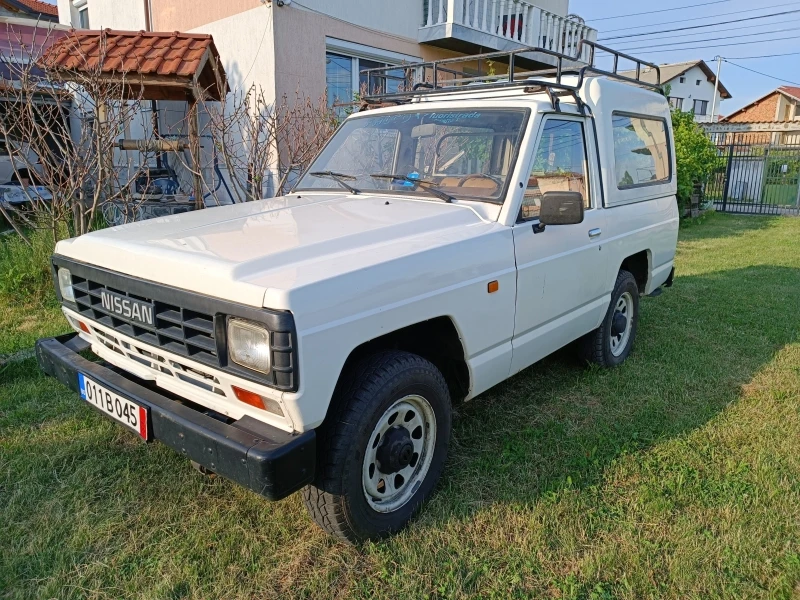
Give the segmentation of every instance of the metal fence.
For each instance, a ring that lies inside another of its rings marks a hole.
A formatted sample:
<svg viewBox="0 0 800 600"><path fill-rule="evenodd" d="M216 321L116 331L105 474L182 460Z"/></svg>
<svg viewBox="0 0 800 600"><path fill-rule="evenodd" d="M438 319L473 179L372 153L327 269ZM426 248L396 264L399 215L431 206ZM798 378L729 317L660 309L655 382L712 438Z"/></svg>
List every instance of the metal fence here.
<svg viewBox="0 0 800 600"><path fill-rule="evenodd" d="M800 145L761 143L753 139L733 137L726 143L717 145L717 165L712 176L705 187L705 201L711 201L716 209L723 212L746 214L787 215L800 216Z"/></svg>

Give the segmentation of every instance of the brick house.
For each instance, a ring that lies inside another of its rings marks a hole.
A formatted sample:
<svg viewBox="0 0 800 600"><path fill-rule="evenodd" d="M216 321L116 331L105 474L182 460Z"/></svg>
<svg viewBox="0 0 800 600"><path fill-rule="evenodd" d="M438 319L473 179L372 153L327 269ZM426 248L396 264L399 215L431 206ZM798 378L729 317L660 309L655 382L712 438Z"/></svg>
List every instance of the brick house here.
<svg viewBox="0 0 800 600"><path fill-rule="evenodd" d="M732 131L749 131L747 141L751 143L768 143L786 145L795 145L800 144L800 87L786 86L781 86L735 112L720 120L720 132L727 130Z"/></svg>

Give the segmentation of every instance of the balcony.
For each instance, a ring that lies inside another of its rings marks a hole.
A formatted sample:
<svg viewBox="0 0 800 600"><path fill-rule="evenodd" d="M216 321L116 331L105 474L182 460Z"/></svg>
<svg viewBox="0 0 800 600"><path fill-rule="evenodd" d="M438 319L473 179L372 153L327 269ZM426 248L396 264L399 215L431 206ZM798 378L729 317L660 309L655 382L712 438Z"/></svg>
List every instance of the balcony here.
<svg viewBox="0 0 800 600"><path fill-rule="evenodd" d="M418 42L466 53L496 50L501 51L518 49L525 46L541 47L573 57L579 60L588 60L588 55L578 56L578 45L581 40L586 39L593 41L597 40L597 30L586 26L583 22L554 14L524 0L423 0L422 25L419 29Z"/></svg>

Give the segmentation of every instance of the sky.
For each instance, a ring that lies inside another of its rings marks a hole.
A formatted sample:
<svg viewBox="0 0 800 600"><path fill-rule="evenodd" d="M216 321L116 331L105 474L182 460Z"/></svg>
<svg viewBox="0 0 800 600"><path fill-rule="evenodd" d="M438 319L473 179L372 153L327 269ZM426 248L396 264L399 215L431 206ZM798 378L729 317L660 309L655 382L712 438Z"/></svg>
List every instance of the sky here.
<svg viewBox="0 0 800 600"><path fill-rule="evenodd" d="M728 115L782 85L800 85L800 1L778 0L763 0L757 3L749 0L608 0L570 0L569 12L584 17L588 25L599 30L598 40L605 45L658 64L704 59L715 71L717 54L731 61L722 63L720 79L733 98L722 102L721 114ZM681 31L664 31L724 22L730 23ZM778 56L763 58L748 58L787 53L797 53L792 56ZM763 18L758 17L789 11L795 12ZM634 15L652 11L664 11L651 14ZM787 81L779 81L766 74Z"/></svg>

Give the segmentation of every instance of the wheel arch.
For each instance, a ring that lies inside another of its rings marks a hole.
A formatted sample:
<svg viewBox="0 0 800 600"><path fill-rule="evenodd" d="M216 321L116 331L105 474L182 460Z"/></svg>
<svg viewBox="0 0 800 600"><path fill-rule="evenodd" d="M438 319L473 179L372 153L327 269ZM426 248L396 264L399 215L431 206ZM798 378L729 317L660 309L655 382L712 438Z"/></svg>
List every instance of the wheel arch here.
<svg viewBox="0 0 800 600"><path fill-rule="evenodd" d="M630 272L635 277L640 294L645 294L651 277L652 253L650 249L645 249L630 255L625 258L622 262L614 277L622 270Z"/></svg>
<svg viewBox="0 0 800 600"><path fill-rule="evenodd" d="M430 361L440 370L447 383L453 403L459 402L467 396L471 387L471 377L462 340L454 321L448 316L441 316L406 326L360 344L352 350L345 361L338 378L336 386L336 391L348 370L365 357L383 350L401 350L416 354ZM331 407L337 395L335 390Z"/></svg>

